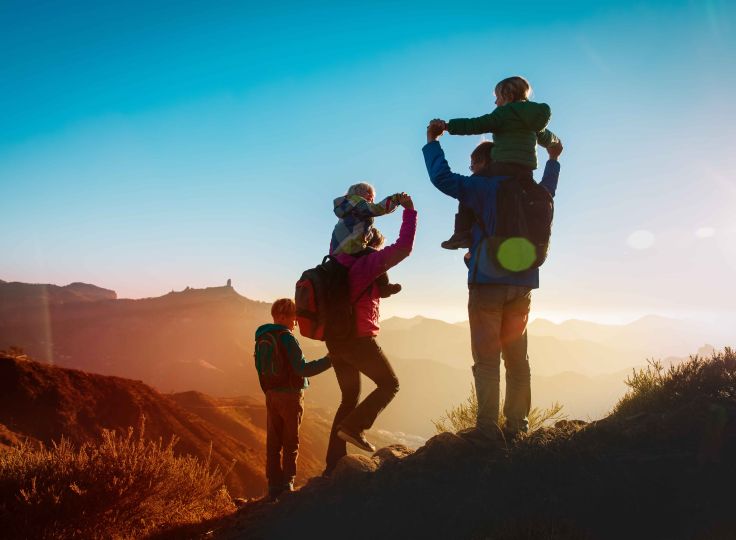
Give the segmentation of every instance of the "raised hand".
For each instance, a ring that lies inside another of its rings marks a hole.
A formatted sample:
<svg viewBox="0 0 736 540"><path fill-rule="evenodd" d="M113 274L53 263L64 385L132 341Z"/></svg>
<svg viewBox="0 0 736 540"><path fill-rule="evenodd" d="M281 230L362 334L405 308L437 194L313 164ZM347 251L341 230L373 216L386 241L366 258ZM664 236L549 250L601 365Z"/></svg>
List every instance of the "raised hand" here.
<svg viewBox="0 0 736 540"><path fill-rule="evenodd" d="M442 127L443 130L447 130L447 122L441 119L432 119L429 124L434 124Z"/></svg>
<svg viewBox="0 0 736 540"><path fill-rule="evenodd" d="M558 143L551 145L547 148L547 152L548 152L550 160L557 160L563 150L563 146L560 140Z"/></svg>
<svg viewBox="0 0 736 540"><path fill-rule="evenodd" d="M427 127L427 141L430 142L437 140L444 132L446 128L446 124L443 120L437 119L432 119Z"/></svg>
<svg viewBox="0 0 736 540"><path fill-rule="evenodd" d="M414 209L414 205L411 196L406 193L401 193L400 197L399 198L399 204L405 208L410 209Z"/></svg>

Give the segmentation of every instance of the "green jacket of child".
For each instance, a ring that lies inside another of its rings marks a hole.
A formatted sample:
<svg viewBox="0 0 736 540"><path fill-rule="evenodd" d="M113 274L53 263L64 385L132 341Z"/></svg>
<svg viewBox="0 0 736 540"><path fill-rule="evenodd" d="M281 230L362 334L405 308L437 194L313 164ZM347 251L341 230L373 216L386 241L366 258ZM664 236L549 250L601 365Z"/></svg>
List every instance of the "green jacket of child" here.
<svg viewBox="0 0 736 540"><path fill-rule="evenodd" d="M492 159L500 163L516 163L532 169L537 169L536 145L538 144L546 148L559 142L557 136L546 128L551 118L551 110L547 104L528 101L516 101L498 107L490 113L476 118L460 118L450 120L447 124L448 133L455 135L476 135L492 133L494 145L492 152Z"/></svg>

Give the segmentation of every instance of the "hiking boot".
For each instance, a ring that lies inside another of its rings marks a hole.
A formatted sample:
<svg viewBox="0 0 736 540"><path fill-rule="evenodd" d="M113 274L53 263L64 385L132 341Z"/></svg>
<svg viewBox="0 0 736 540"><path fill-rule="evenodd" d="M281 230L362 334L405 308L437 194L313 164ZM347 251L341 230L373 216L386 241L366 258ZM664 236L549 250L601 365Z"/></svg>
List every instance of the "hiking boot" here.
<svg viewBox="0 0 736 540"><path fill-rule="evenodd" d="M277 485L273 486L269 486L267 500L270 501L276 501L278 498L285 490L283 485Z"/></svg>
<svg viewBox="0 0 736 540"><path fill-rule="evenodd" d="M471 236L465 233L462 234L454 233L451 238L441 243L441 247L445 249L451 250L455 250L465 248L470 248L472 244L472 240Z"/></svg>
<svg viewBox="0 0 736 540"><path fill-rule="evenodd" d="M521 429L517 430L510 429L505 426L502 430L503 435L507 443L515 443L522 439L526 435L526 431Z"/></svg>
<svg viewBox="0 0 736 540"><path fill-rule="evenodd" d="M287 483L269 486L268 495L268 501L276 501L279 497L288 492L294 492L294 485L293 481Z"/></svg>
<svg viewBox="0 0 736 540"><path fill-rule="evenodd" d="M476 427L465 429L457 432L457 435L474 445L483 448L495 448L503 445L503 440L500 431L497 429L490 431Z"/></svg>
<svg viewBox="0 0 736 540"><path fill-rule="evenodd" d="M367 440L362 432L355 434L342 428L340 428L337 433L337 436L341 439L352 444L365 451L370 452L375 452L376 448Z"/></svg>
<svg viewBox="0 0 736 540"><path fill-rule="evenodd" d="M386 298L394 294L396 294L402 290L402 286L399 284L389 284L391 283L385 285L379 286L379 294L381 298Z"/></svg>

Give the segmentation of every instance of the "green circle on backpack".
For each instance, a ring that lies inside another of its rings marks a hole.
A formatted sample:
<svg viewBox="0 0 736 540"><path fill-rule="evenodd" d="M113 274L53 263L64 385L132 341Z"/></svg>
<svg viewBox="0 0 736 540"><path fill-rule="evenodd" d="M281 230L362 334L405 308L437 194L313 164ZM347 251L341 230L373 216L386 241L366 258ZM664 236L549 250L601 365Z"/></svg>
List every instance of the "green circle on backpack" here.
<svg viewBox="0 0 736 540"><path fill-rule="evenodd" d="M497 259L500 265L505 269L514 272L520 272L531 268L536 258L536 248L528 239L521 237L513 237L505 240L501 243L497 251Z"/></svg>

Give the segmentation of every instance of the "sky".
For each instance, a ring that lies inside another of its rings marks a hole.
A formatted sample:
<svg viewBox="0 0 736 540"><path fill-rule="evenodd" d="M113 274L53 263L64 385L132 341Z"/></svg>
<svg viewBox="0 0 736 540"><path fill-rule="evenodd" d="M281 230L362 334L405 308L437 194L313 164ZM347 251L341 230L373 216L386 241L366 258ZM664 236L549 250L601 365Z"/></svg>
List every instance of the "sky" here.
<svg viewBox="0 0 736 540"><path fill-rule="evenodd" d="M240 294L265 302L291 295L298 276L325 256L334 222L331 201L359 180L373 183L379 197L403 190L412 195L420 216L413 255L389 273L404 289L381 304L383 316L421 314L456 322L466 318L467 292L462 254L438 247L451 233L456 203L430 185L421 153L428 119L478 116L494 109L492 89L500 79L519 73L532 82L535 100L551 104L551 128L564 142L551 251L532 301L533 314L559 321L572 318L621 323L649 313L707 321L721 336L736 325L736 153L731 149L736 137L736 8L729 0L604 2L319 2L315 3L183 2L0 2L0 202L0 280L62 284L81 281L109 288L126 298L156 296L185 288L223 285L229 277ZM481 138L444 136L441 141L453 169L466 174L471 151ZM391 242L399 232L399 212L375 221Z"/></svg>

